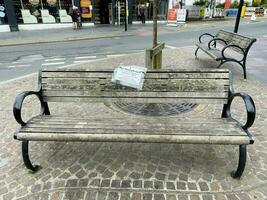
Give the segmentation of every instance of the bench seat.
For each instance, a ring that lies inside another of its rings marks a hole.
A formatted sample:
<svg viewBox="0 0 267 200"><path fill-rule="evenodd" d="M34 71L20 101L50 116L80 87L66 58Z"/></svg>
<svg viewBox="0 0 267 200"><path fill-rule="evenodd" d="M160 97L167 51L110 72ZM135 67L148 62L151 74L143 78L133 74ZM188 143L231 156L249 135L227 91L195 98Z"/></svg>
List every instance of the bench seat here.
<svg viewBox="0 0 267 200"><path fill-rule="evenodd" d="M246 146L254 142L252 135L248 129L253 125L255 118L255 106L251 97L247 94L234 92L232 84L231 72L226 69L208 70L210 69L194 70L147 70L142 90L138 90L113 83L111 79L113 70L102 71L87 69L43 69L39 74L38 90L21 92L16 98L13 107L13 113L16 120L22 127L14 133L14 138L22 142L22 155L25 166L32 171L37 171L39 167L31 163L29 156L28 147L29 141L60 141L64 142L73 141L104 142L132 142L155 143L202 144L239 145L239 162L237 170L233 172L232 177L237 178L241 177L245 167L246 157ZM56 109L50 112L49 103L58 103L69 102L78 105L85 102L89 107L96 106L100 103L108 104L125 103L147 105L160 104L165 105L169 103L179 105L184 103L203 104L217 104L213 108L221 106L222 111L220 119L217 113L195 115L194 111L185 115L164 117L142 116L131 114L114 113L110 116L90 113L82 113L78 115L62 114L57 113ZM37 96L41 105L41 114L25 122L22 118L22 107L24 99L31 95ZM247 120L244 125L231 117L231 103L235 97L240 97L244 102L247 112Z"/></svg>
<svg viewBox="0 0 267 200"><path fill-rule="evenodd" d="M71 141L112 142L145 142L174 143L209 144L249 144L250 139L247 135L237 123L236 121L227 118L211 119L207 120L202 118L188 119L187 120L183 118L183 123L179 123L179 118L161 118L160 121L156 118L151 117L147 118L143 118L137 117L133 118L117 117L118 118L110 117L106 118L100 117L78 118L74 117L58 116L49 115L51 116L37 116L28 121L26 126L23 127L16 135L17 139L21 140L54 141Z"/></svg>
<svg viewBox="0 0 267 200"><path fill-rule="evenodd" d="M244 77L246 80L246 61L249 50L254 42L256 42L256 40L257 39L248 37L236 33L223 30L219 30L216 35L213 35L209 33L205 33L199 36L199 42L195 44L197 48L195 52L195 56L197 57L198 50L200 49L211 57L215 60L221 62L219 63L218 68L222 66L224 63L229 62L234 62L238 64L243 68ZM208 38L208 40L206 39L204 38Z"/></svg>

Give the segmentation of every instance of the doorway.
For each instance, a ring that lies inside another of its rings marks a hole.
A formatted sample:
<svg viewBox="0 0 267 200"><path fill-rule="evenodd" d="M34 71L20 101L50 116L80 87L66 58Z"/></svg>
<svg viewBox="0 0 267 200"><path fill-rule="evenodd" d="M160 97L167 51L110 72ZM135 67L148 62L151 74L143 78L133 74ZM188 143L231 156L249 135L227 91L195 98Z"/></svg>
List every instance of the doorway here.
<svg viewBox="0 0 267 200"><path fill-rule="evenodd" d="M111 18L110 20L111 13L110 13L111 11L109 7L109 4L111 4L111 0L104 1L102 0L103 1L100 0L99 3L99 12L100 24L110 24Z"/></svg>

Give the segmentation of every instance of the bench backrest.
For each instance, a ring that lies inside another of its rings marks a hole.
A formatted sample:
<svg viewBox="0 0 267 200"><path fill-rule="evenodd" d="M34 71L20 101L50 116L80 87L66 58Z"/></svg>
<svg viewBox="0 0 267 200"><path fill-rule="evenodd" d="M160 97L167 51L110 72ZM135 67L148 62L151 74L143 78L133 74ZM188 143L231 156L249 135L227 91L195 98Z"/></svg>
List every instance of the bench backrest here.
<svg viewBox="0 0 267 200"><path fill-rule="evenodd" d="M233 32L229 32L224 30L220 30L216 35L215 37L218 38L222 39L227 42L228 46L229 44L238 45L240 47L247 53L252 44L257 40L254 38L250 38ZM238 52L240 52L240 49L234 48L232 49ZM220 42L220 44L226 45L224 43Z"/></svg>
<svg viewBox="0 0 267 200"><path fill-rule="evenodd" d="M190 71L186 70L182 71L149 71L146 73L144 85L142 90L137 90L132 88L126 87L112 83L111 79L113 71L93 71L87 70L65 69L52 70L47 69L42 71L39 82L42 88L42 93L44 101L49 102L73 102L77 101L82 102L123 102L150 103L176 103L180 102L187 103L226 103L227 101L230 84L229 79L229 72L227 69Z"/></svg>

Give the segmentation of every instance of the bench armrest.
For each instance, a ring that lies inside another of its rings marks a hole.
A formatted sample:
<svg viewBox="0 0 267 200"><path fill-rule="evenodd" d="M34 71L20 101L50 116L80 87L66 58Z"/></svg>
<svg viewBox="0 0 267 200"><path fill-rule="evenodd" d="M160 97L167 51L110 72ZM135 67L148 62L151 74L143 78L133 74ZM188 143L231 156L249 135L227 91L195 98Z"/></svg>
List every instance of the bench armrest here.
<svg viewBox="0 0 267 200"><path fill-rule="evenodd" d="M243 56L243 57L239 62L243 61L245 58L246 54L244 50L244 48L243 50L240 46L232 44L231 44L226 46L222 49L222 56L223 58L227 58L227 56L226 56L224 52L228 49L231 48L235 48L241 51L239 52L242 52ZM230 58L228 58L228 59L232 59Z"/></svg>
<svg viewBox="0 0 267 200"><path fill-rule="evenodd" d="M32 95L36 95L38 98L40 102L41 106L41 114L44 115L48 115L50 114L47 103L43 101L42 97L40 93L41 92L30 91L26 91L21 93L17 96L13 105L13 114L15 119L21 126L25 126L26 124L22 119L21 115L21 111L23 102L26 97Z"/></svg>
<svg viewBox="0 0 267 200"><path fill-rule="evenodd" d="M199 36L199 42L202 43L202 40L201 40L203 36L208 36L214 38L215 36L209 33L205 33Z"/></svg>
<svg viewBox="0 0 267 200"><path fill-rule="evenodd" d="M242 125L242 127L245 131L246 130L252 126L255 120L256 112L256 110L255 105L253 100L248 94L244 93L234 93L229 97L227 105L226 114L229 117L231 117L231 113L230 109L231 105L232 102L235 97L241 97L243 100L245 104L247 112L247 120L245 125Z"/></svg>
<svg viewBox="0 0 267 200"><path fill-rule="evenodd" d="M208 48L211 49L211 45L213 45L216 49L216 41L220 41L224 43L226 46L227 44L228 43L224 40L220 38L215 38L211 40L210 40L208 44Z"/></svg>

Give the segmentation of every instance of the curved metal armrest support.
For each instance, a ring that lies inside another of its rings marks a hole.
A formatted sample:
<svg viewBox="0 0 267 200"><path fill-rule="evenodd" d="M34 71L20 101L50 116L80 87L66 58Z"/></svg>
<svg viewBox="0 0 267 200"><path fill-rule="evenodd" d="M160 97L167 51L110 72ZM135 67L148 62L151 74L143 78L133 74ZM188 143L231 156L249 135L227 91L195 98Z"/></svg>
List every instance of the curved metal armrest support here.
<svg viewBox="0 0 267 200"><path fill-rule="evenodd" d="M224 51L225 53L226 49L231 48L237 48L242 52L243 56L243 57L239 62L243 61L245 58L246 54L244 50L244 48L243 50L240 46L231 44L226 46L222 49L222 56L223 58L227 58L227 55L226 57Z"/></svg>
<svg viewBox="0 0 267 200"><path fill-rule="evenodd" d="M254 122L256 114L256 110L255 105L253 100L248 94L244 93L233 93L228 100L226 113L228 117L231 117L231 113L230 109L231 105L232 102L235 97L241 97L243 100L245 104L247 112L247 119L246 124L241 127L245 130L246 130L252 126Z"/></svg>
<svg viewBox="0 0 267 200"><path fill-rule="evenodd" d="M211 49L211 45L215 46L216 42L217 41L221 41L226 44L224 45L227 45L227 42L224 40L220 38L215 38L211 40L210 40L208 44L208 48Z"/></svg>
<svg viewBox="0 0 267 200"><path fill-rule="evenodd" d="M17 96L13 105L13 112L15 120L20 124L22 125L20 126L24 126L27 124L22 120L21 113L22 105L25 98L30 95L36 95L38 98L41 104L41 114L49 114L49 112L46 108L46 106L41 97L40 92L28 91L26 91L21 93Z"/></svg>
<svg viewBox="0 0 267 200"><path fill-rule="evenodd" d="M202 40L201 40L203 36L209 36L213 38L215 37L215 36L209 33L205 33L199 36L199 42L202 43Z"/></svg>

